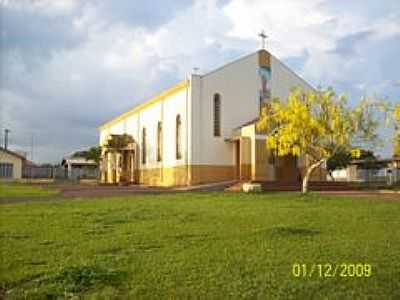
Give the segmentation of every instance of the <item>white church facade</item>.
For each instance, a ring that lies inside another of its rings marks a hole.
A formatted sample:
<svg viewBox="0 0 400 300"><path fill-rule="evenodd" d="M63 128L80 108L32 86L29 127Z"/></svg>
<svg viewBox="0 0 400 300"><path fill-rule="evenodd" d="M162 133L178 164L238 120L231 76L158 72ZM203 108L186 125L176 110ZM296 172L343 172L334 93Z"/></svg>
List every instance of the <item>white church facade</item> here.
<svg viewBox="0 0 400 300"><path fill-rule="evenodd" d="M102 146L101 181L105 183L132 183L156 186L178 186L235 180L258 181L298 181L304 173L306 159L293 157L276 157L265 149L265 136L257 131L255 125L263 102L275 97L285 100L291 87L298 86L306 90L314 89L312 87L266 50L260 50L203 75L193 74L187 79L121 115L100 126L100 146ZM325 175L322 169L314 174L314 180L324 180Z"/></svg>

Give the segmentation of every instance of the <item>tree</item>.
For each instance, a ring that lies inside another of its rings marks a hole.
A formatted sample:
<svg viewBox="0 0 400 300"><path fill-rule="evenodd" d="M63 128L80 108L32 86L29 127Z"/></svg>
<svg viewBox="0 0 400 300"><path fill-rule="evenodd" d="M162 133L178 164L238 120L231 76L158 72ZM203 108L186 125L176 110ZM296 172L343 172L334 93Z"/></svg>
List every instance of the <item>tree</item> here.
<svg viewBox="0 0 400 300"><path fill-rule="evenodd" d="M352 108L348 105L347 100L344 96L337 96L333 89L306 92L299 88L291 89L287 101L283 102L276 98L269 102L263 107L257 127L267 135L265 147L276 152L278 156L292 155L305 157L308 162L302 181L302 192L306 193L308 189L308 184L310 177L315 170L340 151L349 151L355 147L359 147L375 143L378 137L376 131L379 124L375 116L376 108L383 108L382 101L366 98L362 99L358 105Z"/></svg>
<svg viewBox="0 0 400 300"><path fill-rule="evenodd" d="M354 159L365 160L364 165L367 167L374 164L377 159L373 152L368 150L358 149L354 149L350 151L340 147L331 157L329 157L326 164L328 173L333 180L334 180L332 173L334 170L346 168L350 162Z"/></svg>
<svg viewBox="0 0 400 300"><path fill-rule="evenodd" d="M99 146L94 146L96 147L92 147L87 151L87 155L84 157L88 160L93 160L98 164L99 164L101 157L101 147Z"/></svg>
<svg viewBox="0 0 400 300"><path fill-rule="evenodd" d="M72 157L82 157L86 159L87 160L94 160L97 164L100 162L101 156L101 147L97 146L93 147L92 147L87 150L82 151L78 151L73 154Z"/></svg>
<svg viewBox="0 0 400 300"><path fill-rule="evenodd" d="M347 149L339 148L336 153L335 153L328 159L326 164L327 168L327 171L330 177L334 180L332 173L334 170L346 168L352 159L352 155L349 151L345 150Z"/></svg>

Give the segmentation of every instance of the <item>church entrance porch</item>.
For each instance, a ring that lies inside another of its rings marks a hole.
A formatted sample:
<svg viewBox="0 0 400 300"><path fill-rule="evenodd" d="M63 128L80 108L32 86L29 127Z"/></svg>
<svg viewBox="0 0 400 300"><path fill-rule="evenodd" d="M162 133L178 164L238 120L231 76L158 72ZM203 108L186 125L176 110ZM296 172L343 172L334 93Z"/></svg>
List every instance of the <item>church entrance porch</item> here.
<svg viewBox="0 0 400 300"><path fill-rule="evenodd" d="M101 170L101 183L112 184L132 184L137 182L136 177L136 151L137 146L132 136L125 134L121 135L110 135L106 143L102 147Z"/></svg>
<svg viewBox="0 0 400 300"><path fill-rule="evenodd" d="M280 157L266 148L266 135L259 132L258 133L254 122L235 129L233 136L230 140L233 144L234 152L235 179L242 181L254 181L259 182L270 181L268 182L299 183L301 180L301 167L300 165L302 161L291 155Z"/></svg>
<svg viewBox="0 0 400 300"><path fill-rule="evenodd" d="M298 160L296 156L288 155L287 156L281 157L277 157L276 160L275 173L276 177L276 181L278 181L284 183L297 183L301 182L302 177L300 171L298 167Z"/></svg>

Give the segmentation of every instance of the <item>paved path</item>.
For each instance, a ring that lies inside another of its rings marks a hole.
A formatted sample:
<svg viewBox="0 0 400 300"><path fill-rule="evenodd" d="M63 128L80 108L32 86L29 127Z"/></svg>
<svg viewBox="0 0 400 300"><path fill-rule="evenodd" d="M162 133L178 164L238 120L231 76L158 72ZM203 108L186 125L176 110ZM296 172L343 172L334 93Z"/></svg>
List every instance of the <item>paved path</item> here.
<svg viewBox="0 0 400 300"><path fill-rule="evenodd" d="M150 194L170 193L189 192L205 192L222 191L234 182L230 181L228 182L223 182L217 183L183 187L151 187L140 185L119 186L103 185L77 184L40 184L44 187L50 187L54 189L58 189L60 191L58 195L29 197L25 196L21 197L0 197L0 204L32 202L55 201L71 198L95 198L119 196L128 196L133 197L137 195Z"/></svg>
<svg viewBox="0 0 400 300"><path fill-rule="evenodd" d="M222 191L228 186L235 182L233 181L227 181L218 183L198 185L194 186L176 187L152 187L141 185L115 186L99 185L68 185L60 187L61 195L65 197L100 197L119 196L140 194L155 193L165 193L188 192L198 192L203 191L207 192L216 191Z"/></svg>

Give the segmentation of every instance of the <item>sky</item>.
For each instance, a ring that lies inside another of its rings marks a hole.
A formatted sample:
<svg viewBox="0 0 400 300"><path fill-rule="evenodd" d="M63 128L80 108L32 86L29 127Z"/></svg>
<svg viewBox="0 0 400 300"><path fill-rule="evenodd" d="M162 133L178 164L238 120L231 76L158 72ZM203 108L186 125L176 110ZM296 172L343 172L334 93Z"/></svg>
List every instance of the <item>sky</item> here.
<svg viewBox="0 0 400 300"><path fill-rule="evenodd" d="M175 0L142 1L136 0L0 0L0 114L1 146L4 138L4 128L10 129L9 148L25 152L36 162L60 162L64 155L98 144L98 126L166 88L186 78L196 66L201 74L260 48L258 34L263 28L268 36L267 49L314 86L333 87L337 92L346 94L354 105L364 95L387 97L396 103L400 102L400 0L337 0L333 1L309 0ZM382 156L391 156L391 129L381 129L385 143L379 152Z"/></svg>

